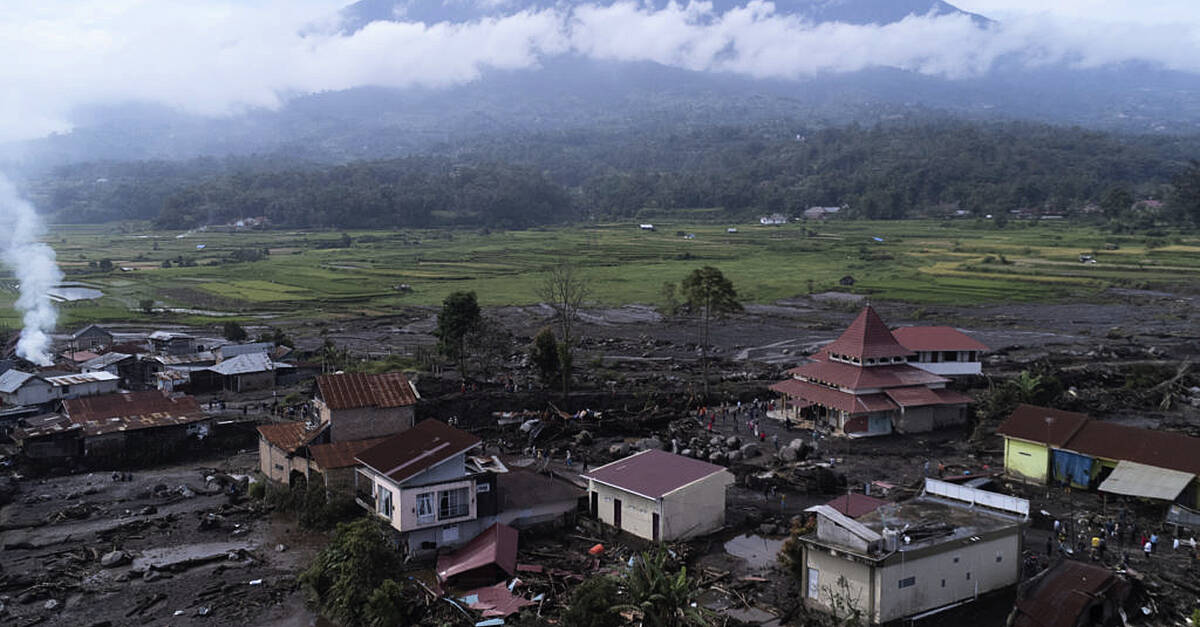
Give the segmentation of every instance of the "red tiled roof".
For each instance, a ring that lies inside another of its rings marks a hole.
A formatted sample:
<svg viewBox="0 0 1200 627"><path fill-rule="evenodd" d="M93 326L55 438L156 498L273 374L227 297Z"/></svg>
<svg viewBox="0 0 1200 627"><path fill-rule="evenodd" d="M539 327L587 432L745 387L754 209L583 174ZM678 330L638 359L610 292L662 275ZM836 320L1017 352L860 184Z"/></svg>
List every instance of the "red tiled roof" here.
<svg viewBox="0 0 1200 627"><path fill-rule="evenodd" d="M309 454L312 460L322 469L326 470L350 467L357 465L356 457L360 453L373 446L382 442L386 437L313 445L309 447Z"/></svg>
<svg viewBox="0 0 1200 627"><path fill-rule="evenodd" d="M344 374L322 375L317 378L318 393L323 401L332 409L349 409L367 407L387 408L414 405L417 399L413 388L402 373L395 372L380 374Z"/></svg>
<svg viewBox="0 0 1200 627"><path fill-rule="evenodd" d="M912 327L903 327L892 330L892 334L900 344L912 351L986 351L990 348L961 331L948 326L916 326Z"/></svg>
<svg viewBox="0 0 1200 627"><path fill-rule="evenodd" d="M975 402L971 396L952 390L945 388L940 388L932 390L941 400L941 404L969 404Z"/></svg>
<svg viewBox="0 0 1200 627"><path fill-rule="evenodd" d="M260 426L256 429L268 442L289 454L293 453L308 442L311 437L320 430L309 432L304 422L285 422Z"/></svg>
<svg viewBox="0 0 1200 627"><path fill-rule="evenodd" d="M635 454L594 469L583 477L652 499L660 498L678 489L715 474L726 471L724 467L655 449Z"/></svg>
<svg viewBox="0 0 1200 627"><path fill-rule="evenodd" d="M1021 404L1014 411L997 429L997 433L1033 442L1048 443L1053 446L1060 447L1067 443L1090 419L1084 414L1025 404Z"/></svg>
<svg viewBox="0 0 1200 627"><path fill-rule="evenodd" d="M1182 434L1134 427L1099 421L1087 421L1083 426L1062 448L1091 456L1117 460L1126 460L1157 467L1200 475L1200 439Z"/></svg>
<svg viewBox="0 0 1200 627"><path fill-rule="evenodd" d="M873 511L879 507L886 504L887 501L861 494L855 493L850 493L838 497L824 504L851 518L857 518Z"/></svg>
<svg viewBox="0 0 1200 627"><path fill-rule="evenodd" d="M880 394L856 395L798 379L787 379L771 386L772 390L815 404L853 414L869 413L892 410L898 407L884 395Z"/></svg>
<svg viewBox="0 0 1200 627"><path fill-rule="evenodd" d="M971 399L955 392L950 392L946 394L938 394L943 390L934 390L921 386L897 388L885 390L884 394L901 407L917 407L948 404L969 403Z"/></svg>
<svg viewBox="0 0 1200 627"><path fill-rule="evenodd" d="M437 561L436 573L440 582L446 582L457 576L494 564L510 576L516 572L518 545L518 533L516 529L501 523L495 523L458 550L448 555L440 556Z"/></svg>
<svg viewBox="0 0 1200 627"><path fill-rule="evenodd" d="M911 355L913 352L901 345L871 306L867 305L840 337L823 349L827 352L854 357L863 360L870 358L886 358Z"/></svg>
<svg viewBox="0 0 1200 627"><path fill-rule="evenodd" d="M398 484L435 465L479 445L481 441L478 437L433 419L426 419L406 431L390 437L357 455L358 461L387 476Z"/></svg>
<svg viewBox="0 0 1200 627"><path fill-rule="evenodd" d="M850 390L912 386L945 383L949 379L906 364L864 367L823 359L797 366L787 372L792 375L836 385Z"/></svg>

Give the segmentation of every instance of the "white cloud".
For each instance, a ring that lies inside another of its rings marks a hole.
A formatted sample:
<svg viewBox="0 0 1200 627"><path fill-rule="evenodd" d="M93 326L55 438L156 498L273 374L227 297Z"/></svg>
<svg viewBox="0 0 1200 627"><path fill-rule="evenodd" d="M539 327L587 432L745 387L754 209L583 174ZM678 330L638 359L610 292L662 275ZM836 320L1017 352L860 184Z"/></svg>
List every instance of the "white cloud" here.
<svg viewBox="0 0 1200 627"><path fill-rule="evenodd" d="M336 17L343 0L47 0L13 4L0 17L0 139L31 137L69 128L73 110L83 105L136 100L161 103L199 113L220 114L248 107L277 107L288 95L369 85L438 87L474 80L488 68L534 68L543 58L572 52L600 59L650 61L700 71L730 72L758 77L797 78L824 72L850 71L883 65L952 78L980 75L1002 56L1033 64L1065 62L1090 67L1140 58L1184 71L1200 72L1200 20L1188 1L1154 0L1137 5L1113 0L1082 1L979 0L963 3L964 8L1005 19L986 31L961 16L913 17L891 25L813 24L776 12L773 4L760 0L718 15L709 3L671 4L657 12L633 1L522 12L466 24L374 23L349 36L339 31Z"/></svg>

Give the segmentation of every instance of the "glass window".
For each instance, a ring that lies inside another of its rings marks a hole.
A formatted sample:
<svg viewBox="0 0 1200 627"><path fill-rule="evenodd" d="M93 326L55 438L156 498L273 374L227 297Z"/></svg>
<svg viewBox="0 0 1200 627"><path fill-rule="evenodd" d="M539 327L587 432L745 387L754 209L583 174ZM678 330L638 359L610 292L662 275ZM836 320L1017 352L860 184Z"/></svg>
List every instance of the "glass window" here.
<svg viewBox="0 0 1200 627"><path fill-rule="evenodd" d="M380 488L377 503L377 512L382 515L390 519L392 514L392 495L391 491L384 488Z"/></svg>
<svg viewBox="0 0 1200 627"><path fill-rule="evenodd" d="M899 588L903 588L910 587L915 585L915 575L914 577L910 577L899 580L898 585Z"/></svg>
<svg viewBox="0 0 1200 627"><path fill-rule="evenodd" d="M468 515L469 511L469 493L467 487L457 488L457 489L442 491L438 492L439 509L438 510L438 519L441 520L457 518Z"/></svg>
<svg viewBox="0 0 1200 627"><path fill-rule="evenodd" d="M432 492L418 494L416 500L416 505L418 521L422 523L435 521L434 498L434 493Z"/></svg>

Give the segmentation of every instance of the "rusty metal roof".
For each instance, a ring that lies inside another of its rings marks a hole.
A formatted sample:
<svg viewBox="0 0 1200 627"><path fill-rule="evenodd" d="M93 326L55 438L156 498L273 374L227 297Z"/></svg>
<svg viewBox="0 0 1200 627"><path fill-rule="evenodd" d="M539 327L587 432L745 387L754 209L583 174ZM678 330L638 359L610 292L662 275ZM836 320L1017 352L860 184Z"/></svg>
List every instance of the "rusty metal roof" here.
<svg viewBox="0 0 1200 627"><path fill-rule="evenodd" d="M311 458L321 469L326 470L350 467L357 465L356 457L360 453L384 441L387 437L313 445L309 447L309 453Z"/></svg>
<svg viewBox="0 0 1200 627"><path fill-rule="evenodd" d="M330 409L349 409L367 407L377 407L384 408L414 405L418 399L414 388L402 373L393 372L381 374L335 374L318 376L317 383L319 396Z"/></svg>
<svg viewBox="0 0 1200 627"><path fill-rule="evenodd" d="M257 430L268 442L290 455L303 446L314 439L323 432L324 426L310 430L304 422L294 421L259 426Z"/></svg>
<svg viewBox="0 0 1200 627"><path fill-rule="evenodd" d="M91 436L114 432L186 424L207 420L208 416L201 408L195 398L190 396L168 397L157 391L109 394L65 400L63 404L64 413L75 423L83 426L86 435Z"/></svg>
<svg viewBox="0 0 1200 627"><path fill-rule="evenodd" d="M1090 420L1086 414L1073 412L1025 404L1021 404L1013 412L996 430L999 435L1013 437L1028 441L1044 443L1060 447L1070 440Z"/></svg>
<svg viewBox="0 0 1200 627"><path fill-rule="evenodd" d="M358 454L358 461L398 483L402 482L456 455L482 444L478 437L434 419L426 419L417 425L378 444Z"/></svg>
<svg viewBox="0 0 1200 627"><path fill-rule="evenodd" d="M697 481L722 472L728 472L725 467L659 450L653 449L638 453L597 468L582 476L607 485L651 499L661 498L672 492Z"/></svg>
<svg viewBox="0 0 1200 627"><path fill-rule="evenodd" d="M465 545L453 553L439 557L437 561L436 573L440 582L447 582L455 577L467 574L472 571L494 565L510 576L516 572L518 545L518 530L498 522L483 531Z"/></svg>
<svg viewBox="0 0 1200 627"><path fill-rule="evenodd" d="M48 436L72 430L80 430L82 426L71 422L69 418L60 414L45 414L23 419L24 425L13 430L12 434L13 440L21 440Z"/></svg>
<svg viewBox="0 0 1200 627"><path fill-rule="evenodd" d="M1127 594L1128 588L1114 572L1104 567L1071 560L1065 560L1056 564L1044 574L1022 590L1015 603L1016 615L1011 624L1015 627L1074 627L1089 607L1110 596L1118 604Z"/></svg>
<svg viewBox="0 0 1200 627"><path fill-rule="evenodd" d="M913 351L986 351L991 350L987 346L955 328L947 326L915 326L913 327L902 327L892 330L892 335L903 346Z"/></svg>

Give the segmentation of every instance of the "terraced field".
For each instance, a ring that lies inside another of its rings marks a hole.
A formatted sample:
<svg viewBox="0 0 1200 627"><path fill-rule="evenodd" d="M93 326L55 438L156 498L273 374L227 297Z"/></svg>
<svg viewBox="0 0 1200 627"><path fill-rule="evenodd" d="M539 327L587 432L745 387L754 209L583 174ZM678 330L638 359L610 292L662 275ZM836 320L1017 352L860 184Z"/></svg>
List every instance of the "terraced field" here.
<svg viewBox="0 0 1200 627"><path fill-rule="evenodd" d="M607 224L509 232L395 230L349 233L355 243L350 248L337 248L341 232L265 231L229 233L140 231L127 225L59 226L52 229L51 241L70 280L84 280L106 292L102 299L63 304L64 324L143 317L140 302L153 299L157 313L196 322L223 317L327 317L383 313L403 305L435 305L454 290L474 290L484 305L533 304L546 267L564 257L580 265L592 282L595 304L660 303L663 282L677 282L698 266L715 265L731 278L747 302L768 302L813 291L844 290L917 303L1048 302L1103 299L1106 288L1123 287L1169 291L1192 290L1200 283L1200 236L1169 231L1152 237L1112 235L1094 228L1062 223L1015 224L999 231L986 221L835 222L774 226L658 222L656 231L642 231L634 224ZM14 281L0 277L0 324L16 326ZM265 251L261 261L232 262L234 252ZM88 263L110 260L118 270L102 274ZM838 284L847 274L855 279L853 287ZM1095 262L1080 262L1080 254L1091 255Z"/></svg>

